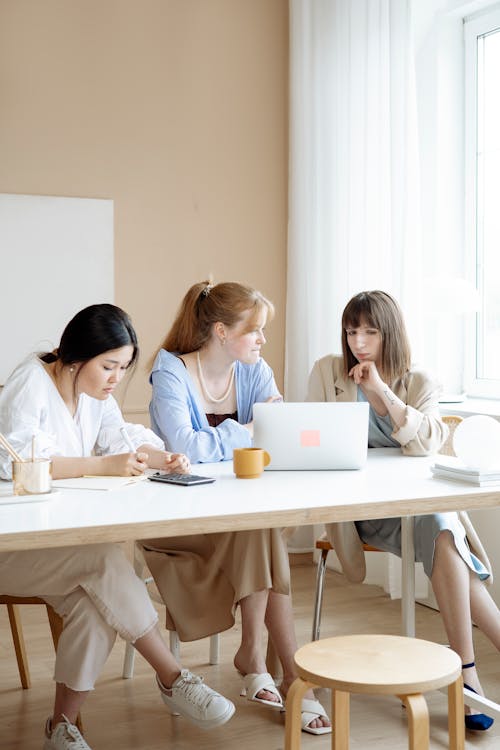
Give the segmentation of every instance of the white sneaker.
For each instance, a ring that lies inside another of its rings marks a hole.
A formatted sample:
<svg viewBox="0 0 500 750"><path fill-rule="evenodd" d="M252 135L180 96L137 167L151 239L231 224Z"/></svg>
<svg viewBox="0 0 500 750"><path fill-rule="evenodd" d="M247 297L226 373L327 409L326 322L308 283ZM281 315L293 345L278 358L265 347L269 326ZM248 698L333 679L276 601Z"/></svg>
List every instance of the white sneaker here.
<svg viewBox="0 0 500 750"><path fill-rule="evenodd" d="M91 750L90 746L85 741L77 727L70 723L68 719L64 717L65 721L58 723L51 731L51 719L47 720L45 732L46 737L44 743L43 750Z"/></svg>
<svg viewBox="0 0 500 750"><path fill-rule="evenodd" d="M158 685L163 700L172 713L177 713L188 719L199 728L210 729L222 725L232 717L235 711L235 707L233 703L206 685L201 677L184 668L173 684L171 689L167 689L156 675Z"/></svg>

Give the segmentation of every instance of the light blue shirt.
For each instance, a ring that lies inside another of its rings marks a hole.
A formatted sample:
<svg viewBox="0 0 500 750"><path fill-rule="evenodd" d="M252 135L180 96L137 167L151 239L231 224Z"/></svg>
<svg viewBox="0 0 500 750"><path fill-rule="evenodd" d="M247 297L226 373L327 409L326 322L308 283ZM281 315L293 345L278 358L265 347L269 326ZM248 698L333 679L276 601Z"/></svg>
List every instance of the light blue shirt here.
<svg viewBox="0 0 500 750"><path fill-rule="evenodd" d="M186 454L192 463L211 462L232 459L233 448L250 447L252 443L250 433L243 425L252 421L253 403L266 401L269 397L279 395L272 370L263 359L252 365L235 362L235 378L238 421L228 418L217 427L210 427L195 386L185 366L179 357L162 349L156 357L150 378L153 389L150 412L152 430L164 440L168 450Z"/></svg>

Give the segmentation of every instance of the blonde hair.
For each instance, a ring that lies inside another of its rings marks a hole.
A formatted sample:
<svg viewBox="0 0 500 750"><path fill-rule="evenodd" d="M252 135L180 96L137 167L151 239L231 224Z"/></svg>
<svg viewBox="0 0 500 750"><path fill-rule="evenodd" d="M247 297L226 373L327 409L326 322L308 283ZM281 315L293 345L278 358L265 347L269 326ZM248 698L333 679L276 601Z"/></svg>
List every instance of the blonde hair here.
<svg viewBox="0 0 500 750"><path fill-rule="evenodd" d="M381 364L383 374L390 384L397 378L403 376L411 368L411 351L401 308L393 297L379 290L361 292L353 297L345 307L342 317L342 345L344 368L344 374L346 378L352 367L358 363L348 345L346 329L351 328L356 328L363 322L367 325L380 331L382 343Z"/></svg>
<svg viewBox="0 0 500 750"><path fill-rule="evenodd" d="M249 331L264 309L271 320L274 315L274 305L258 291L250 287L234 282L225 282L213 285L208 280L193 285L188 291L182 301L173 324L152 360L160 349L181 354L197 351L208 341L214 324L220 322L229 327L233 326L241 320L245 312L250 311L254 313L249 324Z"/></svg>

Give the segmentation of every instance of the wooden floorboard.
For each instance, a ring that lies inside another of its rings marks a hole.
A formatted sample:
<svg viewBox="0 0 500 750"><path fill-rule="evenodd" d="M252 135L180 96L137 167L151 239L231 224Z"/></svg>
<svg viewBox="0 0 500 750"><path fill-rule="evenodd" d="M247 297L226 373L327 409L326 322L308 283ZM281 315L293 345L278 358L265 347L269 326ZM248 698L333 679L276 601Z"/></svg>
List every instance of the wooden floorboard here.
<svg viewBox="0 0 500 750"><path fill-rule="evenodd" d="M232 658L239 642L240 628L238 624L223 635L221 641L221 665L208 666L208 640L181 645L181 654L184 665L204 675L208 683L234 701L238 709L232 720L221 728L204 733L181 718L169 716L155 687L152 671L141 657L137 657L135 675L132 680L121 680L124 643L118 640L94 691L84 705L83 716L87 741L94 750L186 750L199 747L209 750L283 750L284 722L282 715L239 698L240 680L232 665ZM21 690L5 608L0 609L0 750L41 750L43 743L43 725L51 710L54 685L52 680L53 652L45 609L39 606L24 606L22 614L33 685L30 690ZM377 586L348 584L341 575L327 571L322 637L355 632L400 633L399 601L392 601ZM407 750L406 713L397 699L356 695L352 700L351 750ZM299 645L310 640L315 571L312 564L292 567L296 627ZM491 699L500 700L500 658L491 645L475 630L476 654L483 683ZM439 692L428 695L431 724L431 749L436 750L447 748L446 697ZM446 641L439 614L428 608L417 606L417 636L442 643ZM500 720L487 733L467 734L466 749L496 750L500 749ZM307 750L327 750L330 746L330 735L319 737L303 734L302 747ZM327 707L330 698L326 692L318 691L318 696Z"/></svg>

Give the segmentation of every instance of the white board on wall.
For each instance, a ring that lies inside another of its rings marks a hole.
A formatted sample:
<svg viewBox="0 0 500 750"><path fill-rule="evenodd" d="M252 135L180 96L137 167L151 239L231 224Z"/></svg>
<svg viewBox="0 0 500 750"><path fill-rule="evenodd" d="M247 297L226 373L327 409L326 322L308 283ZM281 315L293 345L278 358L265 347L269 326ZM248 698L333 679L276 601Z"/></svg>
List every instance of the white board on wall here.
<svg viewBox="0 0 500 750"><path fill-rule="evenodd" d="M114 301L113 214L113 200L24 195L0 194L0 385L4 383L8 375L21 360L33 351L50 351L57 345L64 327L74 314L87 305Z"/></svg>

